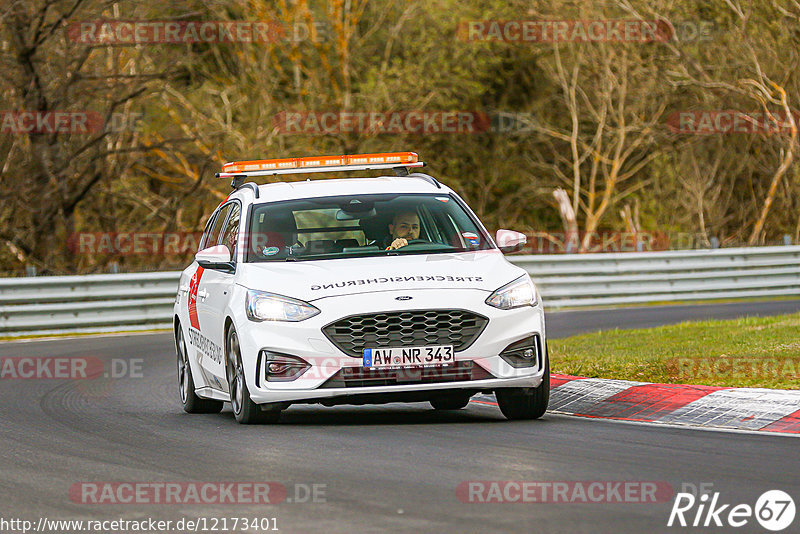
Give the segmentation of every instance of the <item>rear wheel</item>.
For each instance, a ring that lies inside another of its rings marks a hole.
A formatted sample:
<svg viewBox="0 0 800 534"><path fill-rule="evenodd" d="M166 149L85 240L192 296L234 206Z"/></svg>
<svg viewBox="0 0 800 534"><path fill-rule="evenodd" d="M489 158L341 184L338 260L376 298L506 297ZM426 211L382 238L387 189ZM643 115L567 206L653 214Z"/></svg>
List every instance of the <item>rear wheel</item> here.
<svg viewBox="0 0 800 534"><path fill-rule="evenodd" d="M502 388L495 391L499 408L505 417L512 420L527 420L540 418L546 412L549 402L550 382L549 356L546 352L545 361L545 371L540 385L536 388Z"/></svg>
<svg viewBox="0 0 800 534"><path fill-rule="evenodd" d="M179 323L176 330L176 344L178 379L180 396L183 406L184 411L188 413L218 413L222 410L223 402L211 399L203 399L196 395L194 383L182 328Z"/></svg>
<svg viewBox="0 0 800 534"><path fill-rule="evenodd" d="M464 408L468 405L470 398L469 396L455 396L451 397L440 397L431 399L430 403L435 410L456 410Z"/></svg>
<svg viewBox="0 0 800 534"><path fill-rule="evenodd" d="M245 424L273 423L278 421L280 414L280 410L265 411L257 404L252 401L246 383L238 337L232 325L227 334L227 348L226 371L230 394L232 408L237 422Z"/></svg>

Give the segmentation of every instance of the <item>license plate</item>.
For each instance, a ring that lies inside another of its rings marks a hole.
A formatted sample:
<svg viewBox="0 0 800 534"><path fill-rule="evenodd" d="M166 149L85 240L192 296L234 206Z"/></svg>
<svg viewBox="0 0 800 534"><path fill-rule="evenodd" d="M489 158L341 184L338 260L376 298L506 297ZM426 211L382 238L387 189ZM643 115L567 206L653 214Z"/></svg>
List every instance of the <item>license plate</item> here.
<svg viewBox="0 0 800 534"><path fill-rule="evenodd" d="M437 365L451 363L455 361L453 346L423 346L423 347L363 349L363 366L370 368L403 367Z"/></svg>

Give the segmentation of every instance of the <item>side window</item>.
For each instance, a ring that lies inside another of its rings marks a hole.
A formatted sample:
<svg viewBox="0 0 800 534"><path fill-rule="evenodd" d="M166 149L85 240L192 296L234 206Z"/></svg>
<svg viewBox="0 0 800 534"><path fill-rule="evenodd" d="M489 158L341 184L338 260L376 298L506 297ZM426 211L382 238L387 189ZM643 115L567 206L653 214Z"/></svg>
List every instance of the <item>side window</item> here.
<svg viewBox="0 0 800 534"><path fill-rule="evenodd" d="M233 204L229 204L220 210L215 220L211 229L211 232L204 246L207 248L219 244L219 237L228 215L230 212Z"/></svg>
<svg viewBox="0 0 800 534"><path fill-rule="evenodd" d="M215 220L215 215L218 213L213 211L207 222L202 236L200 242L199 246L198 251L208 248L209 237Z"/></svg>
<svg viewBox="0 0 800 534"><path fill-rule="evenodd" d="M221 240L219 242L220 245L226 245L231 252L231 256L235 262L236 254L236 250L240 217L240 206L234 203L232 205L230 217L229 217L224 229Z"/></svg>

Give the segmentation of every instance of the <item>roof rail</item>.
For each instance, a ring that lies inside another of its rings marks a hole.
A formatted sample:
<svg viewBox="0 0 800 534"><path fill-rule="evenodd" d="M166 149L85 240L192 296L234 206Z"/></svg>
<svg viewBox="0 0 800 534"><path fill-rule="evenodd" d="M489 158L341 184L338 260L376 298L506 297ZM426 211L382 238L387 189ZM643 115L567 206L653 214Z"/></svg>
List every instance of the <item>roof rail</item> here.
<svg viewBox="0 0 800 534"><path fill-rule="evenodd" d="M234 175L232 180L231 185L234 191L245 188L250 188L254 191L256 200L259 198L259 191L258 186L254 183L250 182L244 183L244 181L247 177L247 175Z"/></svg>
<svg viewBox="0 0 800 534"><path fill-rule="evenodd" d="M427 174L415 172L407 175L407 177L416 178L422 179L430 183L440 189L441 189L441 185L439 181L438 181L433 177Z"/></svg>

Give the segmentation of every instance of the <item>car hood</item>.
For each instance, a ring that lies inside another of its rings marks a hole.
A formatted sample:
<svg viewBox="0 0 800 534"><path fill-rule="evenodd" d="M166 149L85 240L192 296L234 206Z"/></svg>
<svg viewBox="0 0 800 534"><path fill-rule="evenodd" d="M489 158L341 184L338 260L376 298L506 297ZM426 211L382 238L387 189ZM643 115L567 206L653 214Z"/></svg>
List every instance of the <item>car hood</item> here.
<svg viewBox="0 0 800 534"><path fill-rule="evenodd" d="M336 296L392 290L445 289L475 289L491 292L524 274L524 270L508 262L498 250L465 253L393 256L309 261L249 263L240 265L239 284L247 288L263 290L309 301Z"/></svg>

